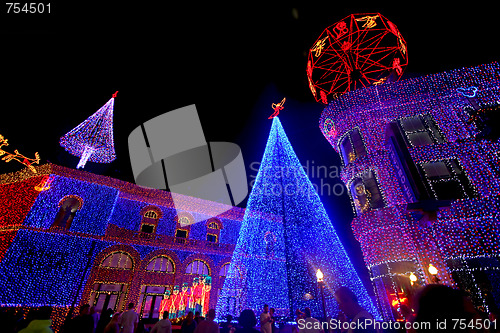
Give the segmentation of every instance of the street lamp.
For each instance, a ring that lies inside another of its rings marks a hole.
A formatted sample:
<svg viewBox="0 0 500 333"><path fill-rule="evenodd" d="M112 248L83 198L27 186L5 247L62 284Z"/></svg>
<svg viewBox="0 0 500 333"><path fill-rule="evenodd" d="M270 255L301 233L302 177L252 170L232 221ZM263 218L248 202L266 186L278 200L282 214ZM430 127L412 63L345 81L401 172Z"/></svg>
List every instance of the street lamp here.
<svg viewBox="0 0 500 333"><path fill-rule="evenodd" d="M432 282L438 284L440 280L437 276L438 272L438 270L434 265L430 264L429 264L428 271L430 274L432 278Z"/></svg>
<svg viewBox="0 0 500 333"><path fill-rule="evenodd" d="M324 275L320 269L318 269L316 273L317 281L319 283L324 281Z"/></svg>
<svg viewBox="0 0 500 333"><path fill-rule="evenodd" d="M325 283L324 282L324 276L321 270L319 268L316 273L317 282L320 288L320 290L322 301L323 317L325 321L327 320L325 303L324 292Z"/></svg>
<svg viewBox="0 0 500 333"><path fill-rule="evenodd" d="M410 282L412 287L414 284L417 280L417 277L412 271L411 274L409 276Z"/></svg>

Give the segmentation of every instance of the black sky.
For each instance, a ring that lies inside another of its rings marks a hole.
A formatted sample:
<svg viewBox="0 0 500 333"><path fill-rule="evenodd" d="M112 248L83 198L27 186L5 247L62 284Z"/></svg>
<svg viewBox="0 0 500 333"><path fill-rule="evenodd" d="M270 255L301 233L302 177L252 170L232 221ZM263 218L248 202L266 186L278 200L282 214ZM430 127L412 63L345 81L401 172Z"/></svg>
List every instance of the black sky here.
<svg viewBox="0 0 500 333"><path fill-rule="evenodd" d="M396 24L408 44L409 63L404 77L417 76L499 60L497 7L479 2L440 4L436 1L393 4L366 5L352 2L329 1L325 5L314 2L279 5L260 5L250 2L235 2L230 6L215 3L204 3L201 7L193 2L173 6L168 3L120 2L113 5L95 5L84 2L69 4L51 3L52 14L6 14L6 7L2 7L0 39L2 48L0 133L9 139L10 147L28 156L38 151L43 160L74 168L79 159L68 155L58 144L59 138L100 108L116 90L120 91L115 101L114 132L117 161L107 165L89 164L86 170L133 182L127 147L128 134L142 123L162 113L190 104L196 104L207 141L230 141L240 145L247 168L253 161L260 161L271 124L267 118L272 112L270 105L286 96L287 102L280 118L291 142L302 163L340 167L339 158L319 132L318 121L323 106L315 102L308 88L305 69L307 52L323 29L352 13L364 12L369 13L379 12ZM322 195L322 199L360 273L367 278L358 246L350 230L352 211L347 196ZM0 173L20 170L20 164L0 162ZM325 179L333 185L339 179ZM255 171L247 169L248 175L255 175Z"/></svg>

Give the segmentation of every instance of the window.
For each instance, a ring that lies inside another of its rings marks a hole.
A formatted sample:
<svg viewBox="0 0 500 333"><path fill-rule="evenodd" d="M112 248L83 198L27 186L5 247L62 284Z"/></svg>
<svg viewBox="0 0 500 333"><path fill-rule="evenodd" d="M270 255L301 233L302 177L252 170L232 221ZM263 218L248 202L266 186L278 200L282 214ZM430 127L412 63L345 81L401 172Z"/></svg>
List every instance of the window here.
<svg viewBox="0 0 500 333"><path fill-rule="evenodd" d="M226 277L229 275L230 267L230 263L226 263L220 268L219 272L219 276L222 277ZM243 278L240 268L236 265L233 265L233 275L232 277L242 280Z"/></svg>
<svg viewBox="0 0 500 333"><path fill-rule="evenodd" d="M219 276L225 277L227 276L230 264L229 263L225 263L227 264L224 264L221 268L219 272Z"/></svg>
<svg viewBox="0 0 500 333"><path fill-rule="evenodd" d="M354 178L350 185L350 190L351 196L354 202L357 213L363 213L372 209L381 208L385 206L381 193L379 189L378 184L373 171L370 170L363 173L358 177Z"/></svg>
<svg viewBox="0 0 500 333"><path fill-rule="evenodd" d="M52 225L52 229L54 227L69 229L73 220L77 213L81 208L83 204L83 201L79 196L69 195L60 200L59 205L60 208Z"/></svg>
<svg viewBox="0 0 500 333"><path fill-rule="evenodd" d="M152 209L148 209L143 215L142 222L141 220L140 232L146 234L151 234L155 233L159 218L160 218L160 214L156 211Z"/></svg>
<svg viewBox="0 0 500 333"><path fill-rule="evenodd" d="M175 237L180 238L187 238L188 236L188 231L183 229L177 229L175 235Z"/></svg>
<svg viewBox="0 0 500 333"><path fill-rule="evenodd" d="M217 242L217 235L209 234L207 234L207 241L215 243Z"/></svg>
<svg viewBox="0 0 500 333"><path fill-rule="evenodd" d="M443 160L420 164L421 169L424 173L428 184L435 198L439 200L454 200L475 197L476 195L475 191L469 179L456 159L449 159Z"/></svg>
<svg viewBox="0 0 500 333"><path fill-rule="evenodd" d="M196 260L187 265L186 272L188 274L200 274L210 275L209 273L209 269L206 263L200 260Z"/></svg>
<svg viewBox="0 0 500 333"><path fill-rule="evenodd" d="M344 164L347 164L352 162L358 158L366 155L367 153L362 139L361 134L357 128L352 130L345 135L341 142L340 146L340 150L343 158Z"/></svg>
<svg viewBox="0 0 500 333"><path fill-rule="evenodd" d="M127 293L127 285L123 284L109 283L94 283L90 296L89 303L93 306L95 306L96 310L101 312L106 309L110 308L114 311L119 310L124 301L125 297Z"/></svg>
<svg viewBox="0 0 500 333"><path fill-rule="evenodd" d="M141 226L141 232L148 233L153 233L155 229L155 226L154 225L146 224L143 223Z"/></svg>
<svg viewBox="0 0 500 333"><path fill-rule="evenodd" d="M210 218L212 219L207 220L206 224L207 228L207 232L206 239L208 242L217 243L219 242L221 234L221 229L223 229L223 226L220 220L214 218Z"/></svg>
<svg viewBox="0 0 500 333"><path fill-rule="evenodd" d="M190 219L187 217L183 216L178 219L178 223L182 226L190 225L191 223Z"/></svg>
<svg viewBox="0 0 500 333"><path fill-rule="evenodd" d="M405 134L407 142L414 147L427 145L436 143L440 143L444 142L443 137L438 128L433 118L429 115L420 115L412 117L399 119L399 123Z"/></svg>
<svg viewBox="0 0 500 333"><path fill-rule="evenodd" d="M146 269L147 271L164 272L170 273L174 273L174 265L171 259L166 256L157 256L150 261Z"/></svg>
<svg viewBox="0 0 500 333"><path fill-rule="evenodd" d="M191 226L193 223L194 219L192 215L186 212L182 212L174 218L174 221L176 221L176 229L174 235L175 239L174 242L180 244L184 244L186 243L189 236Z"/></svg>
<svg viewBox="0 0 500 333"><path fill-rule="evenodd" d="M140 305L140 312L141 318L159 318L160 307L161 305L161 301L170 294L171 286L160 286L142 285L138 304Z"/></svg>
<svg viewBox="0 0 500 333"><path fill-rule="evenodd" d="M211 222L208 224L208 228L213 229L219 229L219 227L217 223L215 222Z"/></svg>
<svg viewBox="0 0 500 333"><path fill-rule="evenodd" d="M102 261L101 266L102 267L113 268L128 269L132 269L133 267L133 260L129 254L122 252L114 252L109 255Z"/></svg>
<svg viewBox="0 0 500 333"><path fill-rule="evenodd" d="M151 210L149 211L147 211L144 215L144 217L154 219L158 219L158 215L155 211Z"/></svg>

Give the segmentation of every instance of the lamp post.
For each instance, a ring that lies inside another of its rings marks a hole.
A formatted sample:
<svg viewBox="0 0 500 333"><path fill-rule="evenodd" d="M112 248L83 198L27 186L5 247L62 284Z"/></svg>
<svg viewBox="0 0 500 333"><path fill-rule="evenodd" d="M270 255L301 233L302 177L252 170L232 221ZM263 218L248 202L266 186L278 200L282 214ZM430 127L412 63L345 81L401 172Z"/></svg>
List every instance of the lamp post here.
<svg viewBox="0 0 500 333"><path fill-rule="evenodd" d="M431 276L433 284L434 283L439 284L440 280L437 276L438 272L438 270L434 265L430 264L429 263L428 271Z"/></svg>
<svg viewBox="0 0 500 333"><path fill-rule="evenodd" d="M319 285L322 301L322 305L323 315L324 321L327 321L326 310L324 294L324 289L325 285L324 280L324 276L321 270L319 268L316 273L317 281L318 285Z"/></svg>
<svg viewBox="0 0 500 333"><path fill-rule="evenodd" d="M417 277L412 271L410 275L409 274L409 279L412 287L414 284L417 280Z"/></svg>

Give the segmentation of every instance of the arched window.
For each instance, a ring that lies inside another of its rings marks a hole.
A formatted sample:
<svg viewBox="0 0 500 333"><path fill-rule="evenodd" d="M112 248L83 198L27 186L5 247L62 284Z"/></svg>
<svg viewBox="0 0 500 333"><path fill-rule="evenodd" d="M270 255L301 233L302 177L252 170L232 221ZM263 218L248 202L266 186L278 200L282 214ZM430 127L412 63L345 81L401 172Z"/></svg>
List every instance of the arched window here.
<svg viewBox="0 0 500 333"><path fill-rule="evenodd" d="M204 262L200 260L196 260L187 265L186 272L188 274L201 274L210 275L209 273L209 269L208 265Z"/></svg>
<svg viewBox="0 0 500 333"><path fill-rule="evenodd" d="M220 238L220 232L222 228L222 224L219 220L215 219L209 219L207 222L207 233L206 240L213 243L218 243Z"/></svg>
<svg viewBox="0 0 500 333"><path fill-rule="evenodd" d="M191 220L187 217L185 216L183 216L179 218L178 221L181 226L186 226L191 224Z"/></svg>
<svg viewBox="0 0 500 333"><path fill-rule="evenodd" d="M174 266L173 262L169 257L165 256L157 256L150 261L146 269L147 271L164 272L170 273L174 273Z"/></svg>
<svg viewBox="0 0 500 333"><path fill-rule="evenodd" d="M190 227L191 229L191 224L193 223L194 219L191 214L184 212L183 212L174 218L175 222L176 220L176 228L174 236L176 237L175 243L176 242L177 243L184 244L189 237Z"/></svg>
<svg viewBox="0 0 500 333"><path fill-rule="evenodd" d="M230 263L226 263L220 268L219 272L219 276L222 277L228 277L229 273L230 265ZM243 279L242 274L240 269L237 265L233 265L233 267L232 278Z"/></svg>
<svg viewBox="0 0 500 333"><path fill-rule="evenodd" d="M229 263L225 263L227 264L224 264L221 268L219 272L219 276L226 277L229 269L230 264Z"/></svg>
<svg viewBox="0 0 500 333"><path fill-rule="evenodd" d="M367 154L359 129L355 128L347 133L341 140L340 145L340 149L343 159L345 165L346 165Z"/></svg>
<svg viewBox="0 0 500 333"><path fill-rule="evenodd" d="M114 252L110 254L101 262L101 267L113 268L126 269L132 269L133 267L133 260L131 256L127 253L123 252Z"/></svg>
<svg viewBox="0 0 500 333"><path fill-rule="evenodd" d="M59 201L59 206L60 208L52 225L52 227L56 227L61 228L70 229L73 220L77 213L81 208L83 204L83 200L80 197L72 195L68 195L70 196L66 196Z"/></svg>
<svg viewBox="0 0 500 333"><path fill-rule="evenodd" d="M158 219L158 215L155 211L151 210L149 211L147 211L144 215L144 217L154 219Z"/></svg>
<svg viewBox="0 0 500 333"><path fill-rule="evenodd" d="M372 209L381 208L385 206L383 198L381 193L379 189L378 183L374 173L372 170L367 170L357 177L353 179L350 185L350 193L355 206L357 214L363 213Z"/></svg>
<svg viewBox="0 0 500 333"><path fill-rule="evenodd" d="M160 217L159 213L156 210L152 209L148 209L148 210L144 212L142 219L140 228L140 232L147 234L151 234L155 233L157 225L158 225L158 221Z"/></svg>

